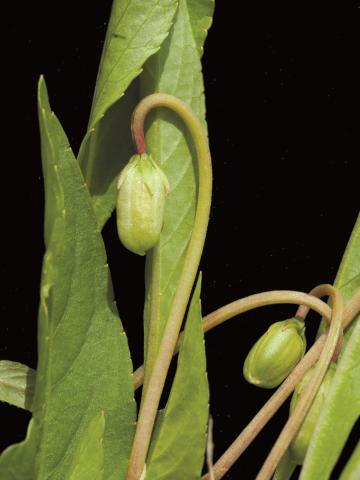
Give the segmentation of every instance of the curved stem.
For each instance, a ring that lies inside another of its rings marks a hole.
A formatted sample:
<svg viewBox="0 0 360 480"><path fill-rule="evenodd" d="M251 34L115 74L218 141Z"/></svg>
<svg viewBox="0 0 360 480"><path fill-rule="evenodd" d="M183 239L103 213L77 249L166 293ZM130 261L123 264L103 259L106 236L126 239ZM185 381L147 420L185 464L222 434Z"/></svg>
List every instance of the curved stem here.
<svg viewBox="0 0 360 480"><path fill-rule="evenodd" d="M215 480L221 479L246 449L271 418L290 395L305 374L314 364L318 359L325 343L326 335L322 335L307 353L276 391L258 412L230 446L217 461L213 468ZM210 480L207 473L201 478L204 480Z"/></svg>
<svg viewBox="0 0 360 480"><path fill-rule="evenodd" d="M264 405L256 415L214 465L215 479L217 480L221 479L241 455L276 412L292 392L299 381L309 368L317 361L324 346L326 338L325 334L321 335L288 377ZM344 329L346 328L360 311L360 291L358 291L347 304L343 312L342 325ZM206 475L201 478L208 480L209 477Z"/></svg>
<svg viewBox="0 0 360 480"><path fill-rule="evenodd" d="M285 291L276 291L264 292L248 296L230 303L211 313L204 318L204 331L207 331L222 323L228 319L234 316L259 307L277 304L302 304L307 305L309 309L312 309L324 317L329 323L331 316L331 308L316 296L316 292L311 291L309 294L301 292L283 290Z"/></svg>
<svg viewBox="0 0 360 480"><path fill-rule="evenodd" d="M289 418L273 447L258 474L255 480L269 480L274 472L278 463L288 447L292 439L298 430L308 411L322 381L332 357L341 334L342 326L343 302L339 291L330 285L321 285L314 290L318 296L328 295L331 297L333 306L330 326L324 346L316 366L312 378L303 395L300 399L293 413Z"/></svg>
<svg viewBox="0 0 360 480"><path fill-rule="evenodd" d="M305 305L314 310L329 321L331 317L331 308L324 302L315 296L301 292L291 291L272 291L255 294L248 296L230 303L222 307L207 315L203 319L203 328L205 333L229 319L256 308L277 304L288 304ZM142 364L134 373L134 388L136 389L142 385L144 378L144 367ZM183 333L180 333L174 352L178 352L182 341Z"/></svg>
<svg viewBox="0 0 360 480"><path fill-rule="evenodd" d="M351 322L354 319L355 315L359 313L360 305L360 289L358 289L346 305L342 325L344 331ZM304 320L312 307L305 304L299 306L295 315L298 318ZM329 318L323 315L325 320L329 321Z"/></svg>
<svg viewBox="0 0 360 480"><path fill-rule="evenodd" d="M306 316L310 308L322 315L325 320L329 321L331 317L331 309L327 304L316 297L301 292L289 291L271 291L248 296L230 303L218 309L203 317L203 330L206 332L221 324L227 320L255 308L276 304L303 304L298 307L307 310L303 320ZM343 330L345 330L360 310L360 289L354 295L345 307L343 318ZM142 365L133 372L134 386L135 390L143 384L144 376L144 365ZM173 354L178 352L182 341L183 333L181 331Z"/></svg>
<svg viewBox="0 0 360 480"><path fill-rule="evenodd" d="M175 97L165 94L153 94L143 99L134 111L132 122L132 131L134 140L138 153L145 153L144 122L146 116L152 108L163 107L169 108L179 115L186 125L193 139L197 154L199 182L196 212L193 229L186 253L178 285L174 297L158 354L148 380L147 387L143 394L126 480L138 480L143 470L160 399L165 380L178 337L184 315L198 268L207 230L211 203L212 177L211 158L207 138L199 121L187 105Z"/></svg>

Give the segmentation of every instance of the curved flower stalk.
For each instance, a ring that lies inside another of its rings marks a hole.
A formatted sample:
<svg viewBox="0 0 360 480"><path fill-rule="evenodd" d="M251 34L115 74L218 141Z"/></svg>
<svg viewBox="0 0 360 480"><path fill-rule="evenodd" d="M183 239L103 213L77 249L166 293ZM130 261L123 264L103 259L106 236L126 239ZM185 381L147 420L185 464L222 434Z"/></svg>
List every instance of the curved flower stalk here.
<svg viewBox="0 0 360 480"><path fill-rule="evenodd" d="M199 183L197 206L193 230L186 253L183 267L170 311L160 347L147 372L147 380L143 392L137 426L127 473L127 480L137 480L143 471L160 398L171 359L179 343L179 332L196 274L204 244L210 209L212 180L210 153L206 137L197 118L184 103L171 95L161 94L154 94L143 99L134 112L132 124L132 132L138 155L147 154L144 135L144 122L149 111L157 107L167 107L178 113L189 129L195 143L198 161ZM333 308L329 317L329 307L324 308L321 301L320 313L331 321L328 334L319 338L315 345L295 368L281 386L271 402L258 415L252 427L247 427L237 440L235 450L231 447L215 465L210 475L215 478L221 478L239 455L238 443L242 443L240 450L244 450L262 427L294 389L306 372L318 360L314 375L306 391L269 455L257 478L259 480L265 480L270 478L283 454L300 425L309 408L331 360L335 358L340 348L342 332L342 299L338 291L330 285L321 285L309 293L311 297L331 296ZM296 300L299 306L297 322L301 322L306 315L303 305L308 307L312 304ZM141 382L142 370L134 378L137 387ZM253 297L247 305L247 309L255 308L256 302ZM212 317L207 324L215 326L219 320ZM276 304L276 293L271 301ZM220 321L224 321L228 311Z"/></svg>
<svg viewBox="0 0 360 480"><path fill-rule="evenodd" d="M212 173L210 153L207 138L199 121L188 106L180 100L173 96L165 94L153 94L143 99L134 111L132 122L132 130L134 142L139 155L146 153L144 130L144 123L147 115L153 108L164 107L169 108L179 115L186 125L194 141L197 154L199 181L197 205L193 229L186 253L183 267L168 318L160 348L149 376L149 380L143 394L127 475L127 480L138 480L143 470L158 407L159 401L176 344L188 301L198 268L205 240L210 210L212 186Z"/></svg>
<svg viewBox="0 0 360 480"><path fill-rule="evenodd" d="M203 318L203 326L204 332L209 331L230 319L257 308L278 304L287 304L304 305L318 313L330 322L331 315L331 308L324 302L315 296L301 292L284 290L257 293L232 302L210 313ZM144 364L134 371L134 388L137 389L143 384L144 378ZM174 353L178 353L183 335L182 332L179 336Z"/></svg>
<svg viewBox="0 0 360 480"><path fill-rule="evenodd" d="M214 475L216 480L221 479L256 437L257 435L277 411L289 396L306 373L318 360L326 342L327 334L322 334L287 378L254 417L220 458L216 462L214 466ZM342 323L342 328L345 330L360 311L360 291L358 291L346 306L343 312ZM217 325L230 318L224 315L225 319L219 318ZM229 307L230 304L218 310L225 312ZM208 473L201 478L204 480L209 480ZM328 321L331 317L326 314L324 316ZM324 304L327 308L331 311L328 305ZM243 302L241 300L232 303Z"/></svg>
<svg viewBox="0 0 360 480"><path fill-rule="evenodd" d="M330 363L341 334L342 328L343 302L339 291L330 285L321 285L312 292L320 296L327 295L331 297L333 307L331 321L325 344L318 361L312 377L302 397L299 401L292 415L288 420L257 476L255 480L266 480L270 479L283 455L288 447L292 439L298 430L305 416L309 410L327 370Z"/></svg>

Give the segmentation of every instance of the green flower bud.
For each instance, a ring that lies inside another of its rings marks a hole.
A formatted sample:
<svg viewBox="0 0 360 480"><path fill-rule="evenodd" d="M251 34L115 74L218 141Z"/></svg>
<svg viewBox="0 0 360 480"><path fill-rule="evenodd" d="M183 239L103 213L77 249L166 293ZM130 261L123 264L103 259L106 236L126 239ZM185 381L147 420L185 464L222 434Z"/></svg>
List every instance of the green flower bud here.
<svg viewBox="0 0 360 480"><path fill-rule="evenodd" d="M140 255L144 255L149 250L154 247L159 240L163 223L165 202L166 196L170 189L168 180L163 172L149 154L137 154L132 157L127 165L122 171L119 177L118 184L117 211L117 226L119 238L125 247L131 251Z"/></svg>
<svg viewBox="0 0 360 480"><path fill-rule="evenodd" d="M273 388L277 386L286 378L303 356L306 350L305 327L304 322L295 318L277 322L270 326L264 335L262 335L249 352L244 363L243 372L245 379L250 383L263 388Z"/></svg>
<svg viewBox="0 0 360 480"><path fill-rule="evenodd" d="M322 408L325 399L327 395L335 373L336 367L334 363L331 363L326 373L318 391L308 412L300 428L290 445L289 449L291 457L297 464L302 465L304 461L307 449L314 429ZM299 400L303 394L314 372L314 367L312 367L305 375L294 391L290 406L290 415L292 414Z"/></svg>

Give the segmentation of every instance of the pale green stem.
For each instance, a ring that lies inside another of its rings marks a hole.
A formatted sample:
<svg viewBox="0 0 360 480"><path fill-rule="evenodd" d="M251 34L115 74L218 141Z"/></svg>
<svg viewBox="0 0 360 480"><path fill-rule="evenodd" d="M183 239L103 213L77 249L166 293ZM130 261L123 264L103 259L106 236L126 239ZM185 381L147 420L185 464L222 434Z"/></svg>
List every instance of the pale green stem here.
<svg viewBox="0 0 360 480"><path fill-rule="evenodd" d="M299 401L293 413L289 418L258 474L255 480L270 480L278 464L300 426L306 415L318 390L329 365L341 334L342 328L343 302L339 291L330 285L319 285L312 293L320 296L329 295L332 301L332 316L330 325L326 340L312 377L310 382Z"/></svg>
<svg viewBox="0 0 360 480"><path fill-rule="evenodd" d="M322 335L306 354L276 391L258 412L225 452L216 462L213 468L214 476L215 480L221 479L228 471L255 438L258 434L289 396L305 374L314 364L318 359L325 343L326 335ZM209 474L202 476L202 480L209 480Z"/></svg>
<svg viewBox="0 0 360 480"><path fill-rule="evenodd" d="M160 399L168 370L178 337L181 326L198 268L205 240L209 217L211 201L212 183L212 173L210 153L207 138L198 119L187 105L175 97L165 94L153 94L143 99L134 111L132 126L133 137L139 154L145 152L144 131L144 121L146 116L152 108L163 107L169 108L180 116L189 130L194 142L197 155L199 180L197 204L193 229L186 253L178 285L174 297L158 354L151 372L150 371L147 387L143 394L126 480L138 480L143 470Z"/></svg>
<svg viewBox="0 0 360 480"><path fill-rule="evenodd" d="M289 396L308 369L317 361L324 346L326 338L326 334L322 334L287 378L235 440L214 465L215 479L217 480L221 479L241 455ZM353 296L344 309L342 321L342 325L344 329L346 328L360 311L360 291ZM323 314L324 318L329 320L330 314ZM209 478L206 474L202 480L208 480ZM219 312L223 309L218 309ZM329 305L323 304L327 307Z"/></svg>
<svg viewBox="0 0 360 480"><path fill-rule="evenodd" d="M214 311L203 318L203 329L205 333L229 319L256 308L277 304L286 304L305 305L317 312L329 321L331 316L331 308L324 302L315 296L301 292L291 291L272 291L259 293L248 296L230 303ZM134 388L136 389L142 385L144 378L144 367L142 364L134 373ZM181 333L178 339L174 352L175 353L179 351L183 333Z"/></svg>
<svg viewBox="0 0 360 480"><path fill-rule="evenodd" d="M206 332L228 320L242 313L258 307L275 304L298 304L292 296L295 293L307 297L300 300L305 305L308 301L308 305L304 308L311 308L318 313L322 315L325 320L329 321L331 317L331 308L324 302L317 298L301 292L295 292L291 291L291 299L287 295L288 291L274 291L270 292L265 292L249 296L230 303L203 317L203 330ZM360 289L354 295L345 307L343 318L343 329L344 331L354 318L359 312L360 308ZM144 366L142 365L133 372L134 386L135 390L143 384L144 376ZM277 295L276 302L273 296L272 300L273 302L265 303L264 297L267 295L273 295L275 292ZM181 332L178 339L174 353L178 353L183 336L183 332ZM284 293L283 302L281 299Z"/></svg>

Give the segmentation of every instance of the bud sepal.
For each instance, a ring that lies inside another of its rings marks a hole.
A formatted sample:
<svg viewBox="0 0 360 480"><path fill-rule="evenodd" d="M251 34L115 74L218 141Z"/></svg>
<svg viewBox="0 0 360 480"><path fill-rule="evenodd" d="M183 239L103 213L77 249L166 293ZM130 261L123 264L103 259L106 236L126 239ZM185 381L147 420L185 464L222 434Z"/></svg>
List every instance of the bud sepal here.
<svg viewBox="0 0 360 480"><path fill-rule="evenodd" d="M164 220L164 213L166 197L170 189L170 186L166 176L150 155L144 153L134 155L125 167L120 174L117 186L118 190L117 205L117 226L119 238L125 247L136 254L143 255L158 243Z"/></svg>
<svg viewBox="0 0 360 480"><path fill-rule="evenodd" d="M306 349L305 326L304 322L296 318L292 318L274 323L269 328L259 339L254 345L246 357L243 368L243 373L246 380L252 384L264 388L272 388L276 387L286 378L296 365L302 358Z"/></svg>

